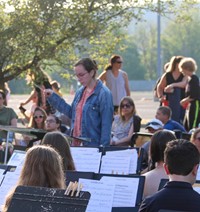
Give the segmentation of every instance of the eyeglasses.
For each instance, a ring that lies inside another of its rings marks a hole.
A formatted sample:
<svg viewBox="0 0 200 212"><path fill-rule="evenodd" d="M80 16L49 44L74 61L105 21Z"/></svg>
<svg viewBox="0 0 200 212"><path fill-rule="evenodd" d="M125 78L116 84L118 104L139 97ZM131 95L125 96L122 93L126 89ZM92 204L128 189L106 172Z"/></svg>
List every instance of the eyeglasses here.
<svg viewBox="0 0 200 212"><path fill-rule="evenodd" d="M129 104L123 104L119 107L124 108L130 108L132 106Z"/></svg>
<svg viewBox="0 0 200 212"><path fill-rule="evenodd" d="M116 63L122 64L124 62L120 61L116 61Z"/></svg>
<svg viewBox="0 0 200 212"><path fill-rule="evenodd" d="M49 124L53 123L57 123L56 122L55 120L46 120L45 123L51 123Z"/></svg>
<svg viewBox="0 0 200 212"><path fill-rule="evenodd" d="M196 138L194 139L200 141L200 137L198 137Z"/></svg>
<svg viewBox="0 0 200 212"><path fill-rule="evenodd" d="M37 116L38 115L34 116L34 119L41 118L45 117L41 115Z"/></svg>
<svg viewBox="0 0 200 212"><path fill-rule="evenodd" d="M87 72L84 73L74 74L74 77L78 78L82 78L87 74L89 73Z"/></svg>

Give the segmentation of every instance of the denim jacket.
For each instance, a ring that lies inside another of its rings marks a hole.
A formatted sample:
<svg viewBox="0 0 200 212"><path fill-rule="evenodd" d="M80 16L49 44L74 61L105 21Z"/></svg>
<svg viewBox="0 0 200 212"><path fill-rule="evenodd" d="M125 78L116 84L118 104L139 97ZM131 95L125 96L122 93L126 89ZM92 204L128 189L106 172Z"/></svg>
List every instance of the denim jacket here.
<svg viewBox="0 0 200 212"><path fill-rule="evenodd" d="M82 117L81 128L82 126L81 133L82 131L81 137L90 138L92 142L84 142L83 145L86 146L98 146L102 145L104 146L109 145L111 137L111 131L113 116L113 108L112 95L109 89L98 79L97 85L94 91L91 96L89 96L84 105L82 109ZM78 103L81 99L83 92L85 88L82 85L77 91L75 95L74 99L71 105L67 104L61 97L54 93L48 98L49 103L53 106L60 112L71 118L71 135L73 130L75 121L76 112L76 108Z"/></svg>

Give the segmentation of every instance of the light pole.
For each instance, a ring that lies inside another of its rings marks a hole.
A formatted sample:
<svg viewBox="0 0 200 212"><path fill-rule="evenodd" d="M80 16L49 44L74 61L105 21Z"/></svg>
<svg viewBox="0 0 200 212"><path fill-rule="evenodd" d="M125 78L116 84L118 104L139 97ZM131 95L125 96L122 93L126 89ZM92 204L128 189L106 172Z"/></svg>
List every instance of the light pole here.
<svg viewBox="0 0 200 212"><path fill-rule="evenodd" d="M157 20L157 78L159 78L160 77L162 73L161 62L161 43L160 39L161 25L160 21L161 17L160 12L160 0L158 0L158 5Z"/></svg>

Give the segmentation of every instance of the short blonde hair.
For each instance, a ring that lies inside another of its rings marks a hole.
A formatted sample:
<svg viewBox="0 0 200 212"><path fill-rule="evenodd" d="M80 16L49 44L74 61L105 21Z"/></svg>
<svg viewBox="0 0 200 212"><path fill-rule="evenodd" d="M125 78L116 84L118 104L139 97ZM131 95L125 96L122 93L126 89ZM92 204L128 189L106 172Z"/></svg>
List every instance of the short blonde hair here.
<svg viewBox="0 0 200 212"><path fill-rule="evenodd" d="M188 58L183 58L179 64L179 68L184 69L185 69L191 72L195 72L197 70L197 66L196 61L192 58L186 57Z"/></svg>

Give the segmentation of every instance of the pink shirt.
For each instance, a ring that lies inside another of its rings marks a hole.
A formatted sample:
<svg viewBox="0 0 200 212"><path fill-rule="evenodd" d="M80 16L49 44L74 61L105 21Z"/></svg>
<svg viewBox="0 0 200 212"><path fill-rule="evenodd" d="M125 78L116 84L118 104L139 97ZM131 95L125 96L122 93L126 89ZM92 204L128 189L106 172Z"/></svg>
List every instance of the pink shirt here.
<svg viewBox="0 0 200 212"><path fill-rule="evenodd" d="M82 110L85 103L88 97L93 93L94 89L90 92L86 91L88 90L86 88L83 93L82 97L80 101L77 105L76 109L75 124L74 122L73 136L75 137L79 137L81 134L81 130L82 114ZM81 145L81 141L76 139L74 139L72 143L72 146L79 146Z"/></svg>

